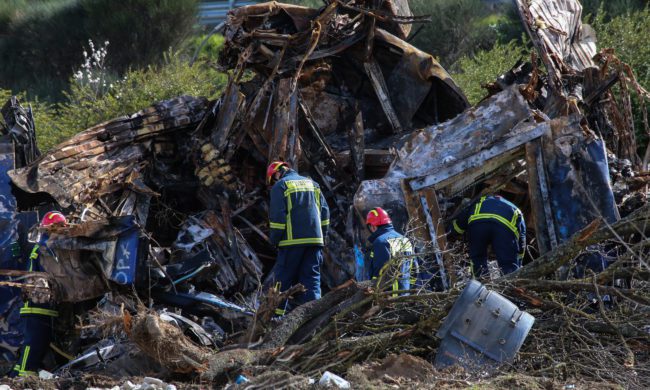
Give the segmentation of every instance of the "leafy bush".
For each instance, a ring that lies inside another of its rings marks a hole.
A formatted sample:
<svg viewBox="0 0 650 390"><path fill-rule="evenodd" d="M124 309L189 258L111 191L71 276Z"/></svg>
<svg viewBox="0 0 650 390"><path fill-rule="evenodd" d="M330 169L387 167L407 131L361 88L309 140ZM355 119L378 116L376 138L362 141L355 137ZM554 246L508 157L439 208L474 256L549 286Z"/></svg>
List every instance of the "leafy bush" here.
<svg viewBox="0 0 650 390"><path fill-rule="evenodd" d="M491 12L482 0L412 0L410 3L412 12L416 15L431 15L433 21L419 26L415 26L413 31L421 30L410 43L420 49L436 56L443 65L448 67L464 55L470 55L478 51L490 49L497 38L496 26L490 23L489 19Z"/></svg>
<svg viewBox="0 0 650 390"><path fill-rule="evenodd" d="M198 0L127 0L117 1L95 0L79 0L85 15L84 22L84 30L88 33L88 37L101 42L107 40L113 44L115 48L109 60L108 65L119 72L123 71L129 67L139 67L154 63L160 59L161 55L171 47L175 47L190 36L198 8Z"/></svg>
<svg viewBox="0 0 650 390"><path fill-rule="evenodd" d="M70 92L66 92L66 102L56 106L56 119L49 123L36 123L39 128L39 145L44 151L68 137L91 126L116 117L135 112L156 102L184 95L202 96L212 99L218 97L227 81L226 75L200 63L190 67L186 59L175 53L167 52L163 65L153 65L143 69L128 71L124 78L108 85L105 90L97 90L93 84L81 82L73 82Z"/></svg>
<svg viewBox="0 0 650 390"><path fill-rule="evenodd" d="M608 21L603 13L599 13L590 21L597 33L598 42L599 48L605 48L610 47L614 49L617 56L623 61L631 66L635 73L637 79L646 89L650 87L650 46L648 43L648 36L650 36L650 9L646 8L644 10L615 17Z"/></svg>
<svg viewBox="0 0 650 390"><path fill-rule="evenodd" d="M496 43L491 50L477 52L474 56L464 56L455 65L456 71L451 75L465 94L472 105L476 104L486 95L486 91L481 86L481 85L495 80L497 76L509 70L516 62L520 58L526 59L529 52L524 45L514 40L507 44Z"/></svg>
<svg viewBox="0 0 650 390"><path fill-rule="evenodd" d="M127 0L117 1L95 0L14 0L8 2L4 0L0 11L0 87L17 91L28 91L31 96L37 95L52 101L59 100L66 89L71 72L82 60L81 51L89 39L99 42L110 41L114 48L108 64L117 74L121 74L131 67L141 67L159 62L164 52L187 38L194 25L198 0Z"/></svg>
<svg viewBox="0 0 650 390"><path fill-rule="evenodd" d="M202 61L208 61L213 62L217 60L219 52L223 46L225 40L223 36L218 34L214 34L208 37L205 33L202 35L193 37L187 44L187 54L194 56L196 49L198 49L207 37L207 40L198 53L197 60Z"/></svg>
<svg viewBox="0 0 650 390"><path fill-rule="evenodd" d="M71 91L65 93L66 103L53 104L36 99L27 100L24 92L18 95L24 107L31 103L35 117L38 145L41 151L45 151L78 132L99 123L124 115L134 113L159 101L183 95L203 96L212 99L219 97L227 80L225 75L198 61L193 67L188 66L187 58L170 52L165 55L164 63L139 70L129 70L123 78L100 88L86 78L73 79ZM0 89L0 106L12 95L11 91ZM92 69L91 73L97 76L97 69Z"/></svg>
<svg viewBox="0 0 650 390"><path fill-rule="evenodd" d="M589 21L596 30L600 48L614 48L616 56L631 67L638 82L646 90L650 90L650 46L647 41L650 34L650 9L646 8L640 11L626 13L608 20L608 16L601 11ZM632 105L637 137L640 141L639 153L643 156L648 140L648 136L643 129L643 115L638 95L632 94ZM650 117L650 102L646 102L648 114Z"/></svg>
<svg viewBox="0 0 650 390"><path fill-rule="evenodd" d="M583 6L583 15L586 16L590 14L593 15L600 13L601 17L606 15L607 19L626 14L638 11L643 9L647 3L647 0L582 0L581 3ZM605 14L602 13L603 10Z"/></svg>

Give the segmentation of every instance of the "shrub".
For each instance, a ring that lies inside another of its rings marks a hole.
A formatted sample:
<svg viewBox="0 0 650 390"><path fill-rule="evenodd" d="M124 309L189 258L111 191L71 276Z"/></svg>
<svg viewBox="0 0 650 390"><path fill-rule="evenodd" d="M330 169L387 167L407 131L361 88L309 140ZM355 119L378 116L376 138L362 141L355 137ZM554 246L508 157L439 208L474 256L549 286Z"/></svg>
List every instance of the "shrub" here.
<svg viewBox="0 0 650 390"><path fill-rule="evenodd" d="M155 63L160 59L162 54L171 47L175 47L189 37L197 14L198 0L127 0L117 1L95 0L79 0L85 15L84 22L84 29L89 37L101 42L107 40L113 44L115 48L110 56L108 65L120 73L131 66L139 67Z"/></svg>
<svg viewBox="0 0 650 390"><path fill-rule="evenodd" d="M507 44L496 43L491 50L481 51L477 52L474 56L464 56L454 65L456 70L452 75L453 78L465 94L472 105L476 104L486 95L486 91L481 86L481 85L495 80L497 76L509 70L516 62L519 58L527 59L529 52L524 45L516 41L512 41Z"/></svg>
<svg viewBox="0 0 650 390"><path fill-rule="evenodd" d="M66 92L66 102L57 105L56 120L50 123L37 123L40 129L38 143L44 151L74 134L98 123L135 112L159 101L183 95L203 96L213 100L220 95L227 80L225 75L201 63L197 63L190 68L187 59L176 53L168 52L162 65L152 65L142 69L128 71L122 79L108 85L105 90L98 91L92 84L77 81L73 82L70 92Z"/></svg>
<svg viewBox="0 0 650 390"><path fill-rule="evenodd" d="M642 10L648 1L642 0L583 0L581 2L583 6L583 15L596 15L600 11L602 17L606 15L607 19L637 11ZM605 14L602 13L603 10Z"/></svg>
<svg viewBox="0 0 650 390"><path fill-rule="evenodd" d="M647 38L650 34L650 9L646 8L640 11L624 13L609 20L606 13L600 12L594 17L589 20L596 30L600 48L613 48L617 56L631 67L638 82L646 90L650 89L650 45L648 45ZM642 120L643 114L639 96L632 93L632 106L636 132L639 143L639 154L643 157L649 136L645 133ZM650 117L650 103L646 101L646 110Z"/></svg>
<svg viewBox="0 0 650 390"><path fill-rule="evenodd" d="M414 0L410 2L412 12L416 15L431 15L433 21L419 26L414 26L413 31L422 30L410 41L416 47L437 57L443 65L448 67L464 55L470 55L478 51L489 49L497 38L497 30L488 22L483 23L484 19L490 16L490 11L481 0Z"/></svg>
<svg viewBox="0 0 650 390"><path fill-rule="evenodd" d="M37 95L52 101L62 99L62 91L66 90L72 70L82 61L81 50L90 38L98 42L110 41L113 45L113 54L108 65L118 74L122 74L131 67L142 67L160 62L163 53L171 47L176 47L193 29L198 0L128 0L118 1L96 0L15 0L0 7L0 79L4 84L0 86L17 91L28 91L31 96Z"/></svg>

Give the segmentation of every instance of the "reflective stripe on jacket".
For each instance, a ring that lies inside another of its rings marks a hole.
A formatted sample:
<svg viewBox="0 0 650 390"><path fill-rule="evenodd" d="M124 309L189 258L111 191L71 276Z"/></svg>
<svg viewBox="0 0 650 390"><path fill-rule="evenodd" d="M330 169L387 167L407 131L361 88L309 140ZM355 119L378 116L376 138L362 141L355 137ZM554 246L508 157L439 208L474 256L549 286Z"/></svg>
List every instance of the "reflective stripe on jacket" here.
<svg viewBox="0 0 650 390"><path fill-rule="evenodd" d="M413 260L409 257L414 254L413 246L409 239L394 230L392 223L380 227L367 239L373 244L369 255L370 269L370 279L381 278L390 264L390 260L403 257L403 261L399 265L399 274L392 282L392 290L395 291L403 289L410 284Z"/></svg>
<svg viewBox="0 0 650 390"><path fill-rule="evenodd" d="M475 203L467 207L453 220L452 225L454 231L459 234L463 234L469 225L475 223L482 221L497 221L513 233L518 242L519 256L523 257L525 250L526 238L526 227L523 215L519 208L505 199L499 196L484 196Z"/></svg>
<svg viewBox="0 0 650 390"><path fill-rule="evenodd" d="M49 304L33 304L30 300L26 300L23 306L19 311L21 315L40 315L54 317L58 317L59 314L57 310L53 310ZM43 268L41 267L39 258L40 254L41 245L35 244L29 256L27 271L42 272Z"/></svg>
<svg viewBox="0 0 650 390"><path fill-rule="evenodd" d="M273 244L282 247L304 245L312 245L323 246L329 225L329 208L318 184L310 179L299 175L290 168L272 188L269 215L270 213L270 239Z"/></svg>

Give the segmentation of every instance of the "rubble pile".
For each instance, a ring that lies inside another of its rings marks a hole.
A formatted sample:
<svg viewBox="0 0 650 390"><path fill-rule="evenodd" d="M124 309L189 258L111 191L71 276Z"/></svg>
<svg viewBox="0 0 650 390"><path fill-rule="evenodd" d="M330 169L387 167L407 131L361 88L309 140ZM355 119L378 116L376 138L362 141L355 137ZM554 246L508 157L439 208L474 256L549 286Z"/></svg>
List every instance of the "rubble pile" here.
<svg viewBox="0 0 650 390"><path fill-rule="evenodd" d="M410 14L407 1L335 0L318 9L268 2L239 8L229 12L220 63L231 75L222 97L215 101L183 96L87 129L42 155L36 147L32 114L13 97L3 108L0 143L1 288L2 350L16 354L21 337L15 326L22 298L58 304L56 355L49 363L58 385L81 381L92 387L92 375L113 377L120 388L138 388L119 378L153 376L171 382L263 388L288 386L305 387L319 381L355 387L354 378L400 386L400 374L422 384L460 386L493 375L522 373L542 381L600 381L632 388L650 387L648 251L648 152L640 158L628 101L631 89L648 96L610 50L597 51L594 32L581 22L581 7L578 1L516 0L520 16L535 48L529 63L521 61L488 87L488 96L473 108L438 61L405 42L412 24L427 19ZM277 304L302 289L298 285L282 293L264 283L276 255L268 237L268 192L263 174L268 162L283 159L319 183L330 207L332 220L322 270L323 298L299 306L279 320L271 319ZM469 199L498 192L522 206L531 231L526 265L511 275L495 275L481 287L467 280L467 261L460 247L447 241L445 225ZM359 253L368 235L361 217L378 204L392 213L394 223L412 239L430 281L400 296L369 279ZM38 234L47 234L50 251L41 257L43 272L25 271L21 253L29 253ZM464 368L443 368L439 355L452 356L454 345L472 346L476 358L457 361ZM68 226L36 228L44 211L62 210L71 222ZM455 303L467 299L464 309L487 313L469 335L470 317L459 316ZM602 253L610 267L597 274L583 265L590 254ZM140 388L166 388L173 386L148 377ZM452 345L447 337L484 337L485 345L467 340ZM467 327L451 329L454 318ZM479 295L465 298L473 285ZM499 337L491 329L510 329Z"/></svg>

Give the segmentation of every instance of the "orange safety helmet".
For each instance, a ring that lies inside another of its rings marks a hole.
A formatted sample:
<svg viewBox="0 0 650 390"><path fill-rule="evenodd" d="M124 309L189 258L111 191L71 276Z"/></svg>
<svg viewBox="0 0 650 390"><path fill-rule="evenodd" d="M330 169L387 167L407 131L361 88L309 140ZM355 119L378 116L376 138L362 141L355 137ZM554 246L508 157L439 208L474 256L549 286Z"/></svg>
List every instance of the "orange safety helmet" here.
<svg viewBox="0 0 650 390"><path fill-rule="evenodd" d="M50 211L45 214L41 222L40 226L45 227L53 225L66 225L67 221L66 217L61 213L57 211Z"/></svg>
<svg viewBox="0 0 650 390"><path fill-rule="evenodd" d="M386 211L379 207L369 210L371 211L367 214L366 223L367 225L378 226L384 225L392 223L391 219Z"/></svg>
<svg viewBox="0 0 650 390"><path fill-rule="evenodd" d="M274 174L280 170L283 167L289 168L289 166L286 162L278 161L273 161L267 168L266 175L266 179L267 185L271 185L271 180Z"/></svg>

